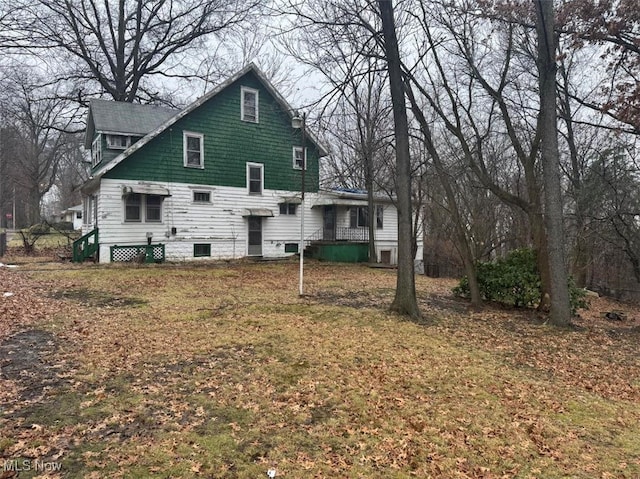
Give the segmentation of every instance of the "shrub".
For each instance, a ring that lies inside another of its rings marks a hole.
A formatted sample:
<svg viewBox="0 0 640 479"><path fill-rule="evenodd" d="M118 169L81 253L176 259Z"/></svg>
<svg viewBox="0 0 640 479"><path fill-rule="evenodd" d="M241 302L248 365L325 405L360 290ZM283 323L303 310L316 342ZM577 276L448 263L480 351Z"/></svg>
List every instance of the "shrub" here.
<svg viewBox="0 0 640 479"><path fill-rule="evenodd" d="M50 230L50 228L49 224L45 223L40 223L42 224L35 224L31 226L28 230L28 233L35 236L48 234Z"/></svg>
<svg viewBox="0 0 640 479"><path fill-rule="evenodd" d="M74 230L73 225L73 223L68 221L63 221L61 222L53 223L52 222L51 227L58 231L72 231Z"/></svg>
<svg viewBox="0 0 640 479"><path fill-rule="evenodd" d="M538 303L541 296L541 282L538 270L535 251L529 248L524 248L511 251L506 257L493 262L478 262L476 266L480 292L484 300L497 302L517 307L533 307ZM586 308L587 304L585 300L586 292L576 286L571 277L569 283L570 302L572 314L575 314L578 308ZM468 278L464 276L453 290L454 294L466 298L470 297Z"/></svg>

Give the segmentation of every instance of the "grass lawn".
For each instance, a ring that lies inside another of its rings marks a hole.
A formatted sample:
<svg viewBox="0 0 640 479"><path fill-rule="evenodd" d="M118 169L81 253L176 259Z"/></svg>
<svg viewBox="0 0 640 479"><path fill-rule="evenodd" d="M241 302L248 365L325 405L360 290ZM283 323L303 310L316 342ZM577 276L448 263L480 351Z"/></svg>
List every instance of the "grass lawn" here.
<svg viewBox="0 0 640 479"><path fill-rule="evenodd" d="M297 296L297 263L239 263L210 265L88 266L39 267L32 263L0 274L0 294L12 285L17 293L0 303L0 313L23 325L11 327L0 341L0 464L58 465L61 471L22 471L19 477L121 478L259 478L273 467L281 478L640 478L640 321L638 310L628 306L626 321L613 324L601 318L600 310L613 305L597 298L574 330L558 330L544 324L536 313L488 307L475 313L449 294L453 281L416 277L424 322L412 322L387 312L395 288L395 271L310 262L307 267L306 298Z"/></svg>
<svg viewBox="0 0 640 479"><path fill-rule="evenodd" d="M35 243L35 248L40 249L53 248L72 245L73 239L79 238L80 234L75 232L69 232L65 235L52 229L50 233L39 236ZM22 238L19 232L15 232L10 240L7 244L8 248L21 248L23 244Z"/></svg>

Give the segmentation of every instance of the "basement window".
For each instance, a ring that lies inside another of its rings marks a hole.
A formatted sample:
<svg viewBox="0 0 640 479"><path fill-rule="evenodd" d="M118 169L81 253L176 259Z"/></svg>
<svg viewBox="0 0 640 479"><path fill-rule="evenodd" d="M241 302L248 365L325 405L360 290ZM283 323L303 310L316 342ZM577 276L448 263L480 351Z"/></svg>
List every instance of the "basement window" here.
<svg viewBox="0 0 640 479"><path fill-rule="evenodd" d="M194 257L210 257L211 255L211 244L194 244Z"/></svg>

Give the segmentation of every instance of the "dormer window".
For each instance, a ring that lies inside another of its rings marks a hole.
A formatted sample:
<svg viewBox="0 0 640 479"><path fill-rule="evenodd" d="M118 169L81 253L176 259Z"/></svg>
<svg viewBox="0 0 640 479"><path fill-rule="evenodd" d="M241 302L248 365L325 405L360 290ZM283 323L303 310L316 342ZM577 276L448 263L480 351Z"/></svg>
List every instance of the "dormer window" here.
<svg viewBox="0 0 640 479"><path fill-rule="evenodd" d="M101 136L102 135L98 134L92 143L91 151L92 159L92 167L97 166L101 162L102 158L102 147Z"/></svg>
<svg viewBox="0 0 640 479"><path fill-rule="evenodd" d="M242 121L258 123L259 119L259 92L258 90L246 87L241 87L241 117Z"/></svg>
<svg viewBox="0 0 640 479"><path fill-rule="evenodd" d="M128 148L131 144L131 137L126 135L115 135L111 134L107 136L107 144L109 149L121 149L123 150Z"/></svg>

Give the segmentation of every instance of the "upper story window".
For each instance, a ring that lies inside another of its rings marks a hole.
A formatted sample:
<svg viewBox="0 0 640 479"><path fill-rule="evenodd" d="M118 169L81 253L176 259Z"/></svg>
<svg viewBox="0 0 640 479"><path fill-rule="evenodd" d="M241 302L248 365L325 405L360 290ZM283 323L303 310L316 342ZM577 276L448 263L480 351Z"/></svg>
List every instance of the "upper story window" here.
<svg viewBox="0 0 640 479"><path fill-rule="evenodd" d="M131 137L124 135L115 135L109 134L111 135L106 135L108 149L127 149L131 144Z"/></svg>
<svg viewBox="0 0 640 479"><path fill-rule="evenodd" d="M247 163L247 185L249 194L262 194L263 188L263 165L255 163Z"/></svg>
<svg viewBox="0 0 640 479"><path fill-rule="evenodd" d="M204 135L199 133L193 133L184 131L183 134L183 145L184 165L185 167L204 168Z"/></svg>
<svg viewBox="0 0 640 479"><path fill-rule="evenodd" d="M365 206L360 207L352 207L350 210L350 228L365 227L369 227L369 209ZM384 209L382 205L377 205L375 209L376 213L376 229L383 229L383 215Z"/></svg>
<svg viewBox="0 0 640 479"><path fill-rule="evenodd" d="M200 203L210 203L211 201L211 193L207 191L194 191L193 194L193 202Z"/></svg>
<svg viewBox="0 0 640 479"><path fill-rule="evenodd" d="M258 90L246 87L241 87L241 120L244 121L258 123L259 119L259 92Z"/></svg>
<svg viewBox="0 0 640 479"><path fill-rule="evenodd" d="M305 153L303 157L303 147L293 147L293 169L303 169L303 164L306 170L306 156L307 150L305 147Z"/></svg>
<svg viewBox="0 0 640 479"><path fill-rule="evenodd" d="M102 139L101 134L98 134L92 143L91 151L92 159L92 167L97 166L102 160Z"/></svg>

